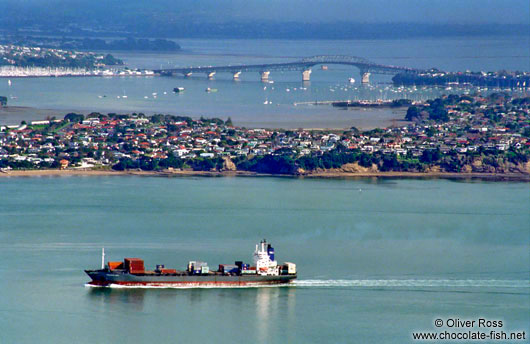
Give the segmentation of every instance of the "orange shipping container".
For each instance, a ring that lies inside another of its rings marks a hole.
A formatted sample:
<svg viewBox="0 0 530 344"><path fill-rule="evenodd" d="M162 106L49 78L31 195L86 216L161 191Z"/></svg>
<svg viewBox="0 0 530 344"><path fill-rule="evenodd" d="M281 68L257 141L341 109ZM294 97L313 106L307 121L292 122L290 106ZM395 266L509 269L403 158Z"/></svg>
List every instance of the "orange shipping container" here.
<svg viewBox="0 0 530 344"><path fill-rule="evenodd" d="M163 274L174 274L176 273L176 269L164 269L166 268L162 269L159 271Z"/></svg>
<svg viewBox="0 0 530 344"><path fill-rule="evenodd" d="M121 269L125 268L123 262L108 262L108 266L110 270Z"/></svg>

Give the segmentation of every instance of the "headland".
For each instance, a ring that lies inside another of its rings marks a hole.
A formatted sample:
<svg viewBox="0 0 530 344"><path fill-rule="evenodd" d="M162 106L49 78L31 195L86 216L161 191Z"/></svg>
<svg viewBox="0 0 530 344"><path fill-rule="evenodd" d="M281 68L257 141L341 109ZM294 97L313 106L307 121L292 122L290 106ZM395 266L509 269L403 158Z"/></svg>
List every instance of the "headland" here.
<svg viewBox="0 0 530 344"><path fill-rule="evenodd" d="M345 130L327 130L246 128L235 126L231 119L207 118L194 119L186 116L102 113L79 114L70 112L61 119L52 118L40 121L22 122L18 125L0 127L0 167L5 175L93 174L112 174L116 171L126 174L181 175L243 175L247 176L268 175L302 177L421 177L509 179L527 180L530 173L530 96L516 97L508 93L494 93L489 95L450 95L420 103L416 102L408 107L405 118L409 122L396 124L390 127L363 131L353 127ZM81 173L77 170L95 170Z"/></svg>

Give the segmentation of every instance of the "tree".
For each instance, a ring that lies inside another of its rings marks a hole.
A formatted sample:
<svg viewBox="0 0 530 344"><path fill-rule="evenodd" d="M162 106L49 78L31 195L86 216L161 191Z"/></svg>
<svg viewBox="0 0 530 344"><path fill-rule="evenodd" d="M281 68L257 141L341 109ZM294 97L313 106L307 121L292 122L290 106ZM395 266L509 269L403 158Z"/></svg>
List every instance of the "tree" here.
<svg viewBox="0 0 530 344"><path fill-rule="evenodd" d="M410 106L407 111L405 118L408 121L413 121L419 118L421 118L420 112L417 106Z"/></svg>
<svg viewBox="0 0 530 344"><path fill-rule="evenodd" d="M266 155L258 160L256 164L252 168L252 170L259 173L278 174L294 174L297 169L293 159L287 156L280 156Z"/></svg>
<svg viewBox="0 0 530 344"><path fill-rule="evenodd" d="M422 155L420 158L420 162L425 163L430 163L438 161L441 157L441 153L439 149L428 149L423 151Z"/></svg>
<svg viewBox="0 0 530 344"><path fill-rule="evenodd" d="M396 154L388 154L383 156L381 170L384 171L394 171L399 170L400 165L398 160Z"/></svg>
<svg viewBox="0 0 530 344"><path fill-rule="evenodd" d="M191 161L191 166L194 171L209 171L213 169L217 165L217 161L213 159L207 158L198 158Z"/></svg>
<svg viewBox="0 0 530 344"><path fill-rule="evenodd" d="M64 120L71 122L76 122L78 123L83 121L84 119L84 115L80 114L72 113L67 113L69 114L65 115Z"/></svg>

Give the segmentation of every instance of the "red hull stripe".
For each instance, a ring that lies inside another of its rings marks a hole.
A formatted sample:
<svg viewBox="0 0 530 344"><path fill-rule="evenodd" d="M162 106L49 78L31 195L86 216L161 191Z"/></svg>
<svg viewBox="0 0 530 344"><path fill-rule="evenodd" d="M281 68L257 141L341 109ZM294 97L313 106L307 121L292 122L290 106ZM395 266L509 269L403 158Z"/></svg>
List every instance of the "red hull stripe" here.
<svg viewBox="0 0 530 344"><path fill-rule="evenodd" d="M121 281L111 282L93 281L89 284L101 286L107 286L113 284L121 285L126 286L166 286L170 285L187 286L199 286L203 285L207 286L214 285L223 285L238 286L255 285L278 284L288 284L290 281L252 281L248 282L230 281L207 281L203 282L183 281L176 281L144 282L125 282Z"/></svg>

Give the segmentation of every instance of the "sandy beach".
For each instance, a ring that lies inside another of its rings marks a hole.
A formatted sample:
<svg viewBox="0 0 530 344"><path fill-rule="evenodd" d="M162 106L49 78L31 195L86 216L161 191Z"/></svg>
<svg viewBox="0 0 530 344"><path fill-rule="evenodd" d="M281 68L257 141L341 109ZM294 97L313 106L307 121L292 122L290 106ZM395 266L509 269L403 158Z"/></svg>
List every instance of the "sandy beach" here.
<svg viewBox="0 0 530 344"><path fill-rule="evenodd" d="M134 170L121 171L107 170L84 170L68 169L64 170L52 169L46 170L12 170L0 172L0 177L43 177L48 176L52 177L71 176L150 176L168 177L189 176L220 177L224 176L265 177L317 178L430 178L453 179L477 179L493 181L519 181L530 182L530 174L520 173L465 173L431 172L426 173L416 172L348 172L322 171L300 175L295 175L263 174L245 171L203 171L181 170L148 171Z"/></svg>

